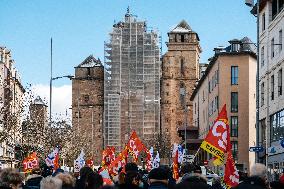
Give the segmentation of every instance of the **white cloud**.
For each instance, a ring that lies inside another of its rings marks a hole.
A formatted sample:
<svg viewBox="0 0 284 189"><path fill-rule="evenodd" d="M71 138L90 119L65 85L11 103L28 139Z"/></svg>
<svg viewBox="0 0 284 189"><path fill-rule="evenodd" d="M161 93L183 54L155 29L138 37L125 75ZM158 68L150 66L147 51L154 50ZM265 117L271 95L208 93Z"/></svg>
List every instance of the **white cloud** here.
<svg viewBox="0 0 284 189"><path fill-rule="evenodd" d="M57 114L62 115L66 115L66 109L69 116L71 115L71 110L68 108L71 108L72 100L72 86L70 85L61 85L63 86L53 87L52 88L52 115L56 115ZM50 89L49 85L37 84L32 86L32 90L34 94L35 98L36 96L40 96L47 104L49 108L49 105Z"/></svg>

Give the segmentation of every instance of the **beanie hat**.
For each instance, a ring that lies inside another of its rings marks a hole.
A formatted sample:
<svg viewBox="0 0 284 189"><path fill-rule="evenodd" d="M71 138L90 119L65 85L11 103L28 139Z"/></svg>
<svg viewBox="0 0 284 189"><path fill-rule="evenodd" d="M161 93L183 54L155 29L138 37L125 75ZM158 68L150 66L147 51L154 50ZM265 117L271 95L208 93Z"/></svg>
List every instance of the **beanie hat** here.
<svg viewBox="0 0 284 189"><path fill-rule="evenodd" d="M166 170L162 168L155 168L151 170L148 176L148 179L165 180L168 180L168 174L167 170Z"/></svg>

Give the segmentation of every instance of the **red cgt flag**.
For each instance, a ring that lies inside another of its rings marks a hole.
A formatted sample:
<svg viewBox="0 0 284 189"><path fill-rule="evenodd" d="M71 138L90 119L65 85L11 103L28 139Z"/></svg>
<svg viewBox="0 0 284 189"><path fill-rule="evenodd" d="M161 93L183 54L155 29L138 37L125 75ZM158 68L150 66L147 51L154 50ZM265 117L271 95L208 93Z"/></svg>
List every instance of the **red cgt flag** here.
<svg viewBox="0 0 284 189"><path fill-rule="evenodd" d="M27 173L31 172L33 168L39 167L39 163L36 152L33 152L32 154L27 157L23 160L23 168L25 173Z"/></svg>
<svg viewBox="0 0 284 189"><path fill-rule="evenodd" d="M204 150L216 157L219 161L220 163L224 163L225 154L227 151L229 127L228 122L226 107L226 105L224 105L222 109L214 123L214 124L210 129L206 137L202 143L201 146Z"/></svg>
<svg viewBox="0 0 284 189"><path fill-rule="evenodd" d="M141 140L139 139L135 131L134 130L130 138L126 147L129 151L133 157L135 162L139 161L138 160L138 156L141 151L145 151L146 148L145 147Z"/></svg>
<svg viewBox="0 0 284 189"><path fill-rule="evenodd" d="M176 180L178 180L179 176L178 161L178 152L177 148L175 152L174 150L173 163L173 178Z"/></svg>
<svg viewBox="0 0 284 189"><path fill-rule="evenodd" d="M110 175L116 175L118 174L118 170L120 167L124 167L125 166L127 162L128 151L129 150L125 149L114 159L116 160L112 161L108 168L108 171Z"/></svg>
<svg viewBox="0 0 284 189"><path fill-rule="evenodd" d="M237 186L239 183L239 175L236 167L234 161L231 151L232 150L228 151L228 155L226 164L225 168L224 181L228 187L228 188Z"/></svg>
<svg viewBox="0 0 284 189"><path fill-rule="evenodd" d="M111 162L115 160L115 147L107 147L102 153L102 166L108 166L112 163Z"/></svg>

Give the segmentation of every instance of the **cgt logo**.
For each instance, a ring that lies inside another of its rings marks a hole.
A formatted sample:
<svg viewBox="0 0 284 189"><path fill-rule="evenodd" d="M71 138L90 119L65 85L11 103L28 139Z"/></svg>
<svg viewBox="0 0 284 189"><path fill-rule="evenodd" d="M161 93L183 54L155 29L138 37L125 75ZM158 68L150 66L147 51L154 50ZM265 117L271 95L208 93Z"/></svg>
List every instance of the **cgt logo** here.
<svg viewBox="0 0 284 189"><path fill-rule="evenodd" d="M220 147L225 150L226 150L227 142L227 128L226 124L222 121L219 121L215 122L215 123L212 128L212 132L213 136L217 137L218 139L218 143L219 147Z"/></svg>

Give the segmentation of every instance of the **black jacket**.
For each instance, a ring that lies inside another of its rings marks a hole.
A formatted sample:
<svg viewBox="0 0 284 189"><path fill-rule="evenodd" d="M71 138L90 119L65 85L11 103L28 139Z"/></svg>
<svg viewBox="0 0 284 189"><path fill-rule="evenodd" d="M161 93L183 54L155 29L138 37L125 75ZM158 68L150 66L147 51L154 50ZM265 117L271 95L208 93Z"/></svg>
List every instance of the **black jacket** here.
<svg viewBox="0 0 284 189"><path fill-rule="evenodd" d="M26 189L40 189L40 183L43 177L39 175L33 174L35 175L30 175L28 178L28 179L25 184L23 188Z"/></svg>
<svg viewBox="0 0 284 189"><path fill-rule="evenodd" d="M268 188L265 182L262 178L258 177L254 177L256 176L252 177L249 177L237 186L232 189L268 189Z"/></svg>

